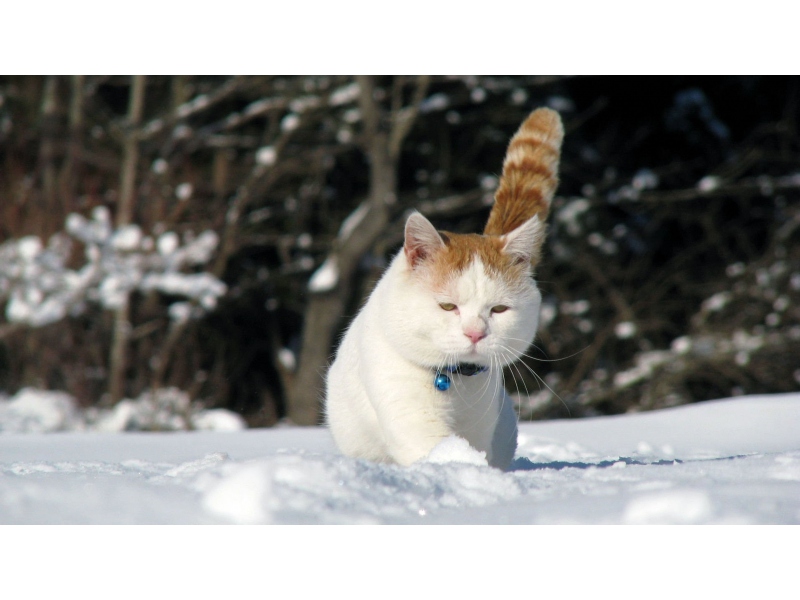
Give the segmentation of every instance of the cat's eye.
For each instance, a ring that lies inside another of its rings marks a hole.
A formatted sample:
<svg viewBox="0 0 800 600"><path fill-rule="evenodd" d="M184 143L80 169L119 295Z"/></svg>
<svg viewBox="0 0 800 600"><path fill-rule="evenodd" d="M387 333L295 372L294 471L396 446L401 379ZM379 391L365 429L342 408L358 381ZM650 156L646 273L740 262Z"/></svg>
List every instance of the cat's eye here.
<svg viewBox="0 0 800 600"><path fill-rule="evenodd" d="M451 303L440 303L439 305L443 310L448 311L453 311L456 307L456 305Z"/></svg>
<svg viewBox="0 0 800 600"><path fill-rule="evenodd" d="M497 305L491 308L491 312L496 314L505 312L510 307L503 305Z"/></svg>

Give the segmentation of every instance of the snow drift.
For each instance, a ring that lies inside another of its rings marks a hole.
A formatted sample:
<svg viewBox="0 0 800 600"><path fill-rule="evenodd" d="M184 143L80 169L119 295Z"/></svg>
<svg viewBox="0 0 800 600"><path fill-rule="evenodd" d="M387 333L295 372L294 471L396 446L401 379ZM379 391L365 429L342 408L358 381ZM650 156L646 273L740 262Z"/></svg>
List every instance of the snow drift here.
<svg viewBox="0 0 800 600"><path fill-rule="evenodd" d="M425 460L406 468L351 459L338 454L324 428L283 428L226 432L122 433L78 432L0 434L0 523L529 523L533 524L582 523L635 524L666 523L800 523L800 393L723 400L646 413L578 420L523 423L520 428L519 449L511 471L506 474L487 466L484 457L457 438L446 439Z"/></svg>

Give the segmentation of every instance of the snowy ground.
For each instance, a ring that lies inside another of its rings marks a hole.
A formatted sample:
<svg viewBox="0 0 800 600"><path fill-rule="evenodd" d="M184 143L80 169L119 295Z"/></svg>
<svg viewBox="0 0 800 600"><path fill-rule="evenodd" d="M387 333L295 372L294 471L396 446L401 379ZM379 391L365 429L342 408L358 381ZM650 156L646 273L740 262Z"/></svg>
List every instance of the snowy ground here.
<svg viewBox="0 0 800 600"><path fill-rule="evenodd" d="M502 473L487 466L483 457L457 438L444 441L424 462L405 468L349 459L338 454L327 431L321 428L284 428L222 432L117 433L87 432L0 434L0 524L104 524L307 523L506 524L800 524L800 393L722 400L648 413L580 420L522 423L518 453L511 472Z"/></svg>

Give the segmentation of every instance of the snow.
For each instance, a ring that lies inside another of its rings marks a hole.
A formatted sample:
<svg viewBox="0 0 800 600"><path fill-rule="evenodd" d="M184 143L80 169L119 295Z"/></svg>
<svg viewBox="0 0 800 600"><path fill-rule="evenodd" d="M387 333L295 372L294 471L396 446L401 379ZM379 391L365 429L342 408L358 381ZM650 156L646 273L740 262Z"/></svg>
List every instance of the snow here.
<svg viewBox="0 0 800 600"><path fill-rule="evenodd" d="M581 315L585 313L590 309L591 305L589 301L585 299L583 299L572 302L565 301L561 303L561 312L565 314L574 315Z"/></svg>
<svg viewBox="0 0 800 600"><path fill-rule="evenodd" d="M142 232L139 226L134 224L130 224L119 229L111 236L111 245L115 250L131 252L136 250L140 247L143 237Z"/></svg>
<svg viewBox="0 0 800 600"><path fill-rule="evenodd" d="M187 182L183 182L176 186L175 190L175 194L177 198L181 201L185 201L192 197L193 191L193 187L191 183Z"/></svg>
<svg viewBox="0 0 800 600"><path fill-rule="evenodd" d="M483 88L477 87L470 91L470 96L471 100L475 103L481 103L485 101L488 94Z"/></svg>
<svg viewBox="0 0 800 600"><path fill-rule="evenodd" d="M296 357L294 352L290 349L284 347L279 350L277 355L279 363L286 369L293 372L296 368Z"/></svg>
<svg viewBox="0 0 800 600"><path fill-rule="evenodd" d="M277 151L274 146L263 146L257 151L255 160L258 164L266 167L275 165L277 158Z"/></svg>
<svg viewBox="0 0 800 600"><path fill-rule="evenodd" d="M211 259L218 245L218 235L211 230L196 235L184 234L183 246L177 232L164 232L157 240L157 255L153 250L153 240L136 225L126 225L114 230L111 225L109 209L100 205L93 210L91 220L77 214L70 214L65 221L65 233L53 234L45 247L39 238L30 236L0 244L0 309L5 303L5 314L8 321L38 328L58 321L69 315L79 314L86 309L87 301L98 303L105 309L114 309L124 305L133 290L157 290L169 294L183 295L210 310L227 291L225 284L209 273L182 273L185 267L205 264ZM68 268L74 242L71 237L85 244L85 263L76 270ZM175 316L185 316L185 311L176 308Z"/></svg>
<svg viewBox="0 0 800 600"><path fill-rule="evenodd" d="M720 177L712 175L709 175L704 177L698 182L697 187L700 191L705 192L710 192L715 190L721 186L722 182Z"/></svg>
<svg viewBox="0 0 800 600"><path fill-rule="evenodd" d="M628 321L624 321L626 322L621 322L615 325L614 331L616 336L620 339L629 339L635 335L637 331L637 328L635 323Z"/></svg>
<svg viewBox="0 0 800 600"><path fill-rule="evenodd" d="M338 130L336 138L339 143L343 145L349 144L353 139L354 136L352 130L345 128Z"/></svg>
<svg viewBox="0 0 800 600"><path fill-rule="evenodd" d="M226 285L209 273L198 273L188 274L166 273L160 274L152 273L144 276L141 281L140 288L145 291L152 290L158 290L167 294L180 295L195 299L206 309L211 310L216 306L217 301L227 290Z"/></svg>
<svg viewBox="0 0 800 600"><path fill-rule="evenodd" d="M631 183L632 186L635 190L640 191L658 187L659 181L659 176L649 169L640 169L634 176Z"/></svg>
<svg viewBox="0 0 800 600"><path fill-rule="evenodd" d="M558 314L558 310L557 306L553 303L549 301L545 301L541 304L540 311L540 327L547 327L555 319Z"/></svg>
<svg viewBox="0 0 800 600"><path fill-rule="evenodd" d="M562 207L558 208L555 214L555 219L566 226L569 235L574 236L582 234L583 230L579 220L581 215L589 210L591 206L588 200L584 198L575 198L570 200Z"/></svg>
<svg viewBox="0 0 800 600"><path fill-rule="evenodd" d="M687 354L692 348L692 339L688 336L681 336L672 341L670 347L671 351L679 355Z"/></svg>
<svg viewBox="0 0 800 600"><path fill-rule="evenodd" d="M300 123L300 118L297 114L291 113L283 118L280 125L282 132L290 132L295 130L299 127Z"/></svg>
<svg viewBox="0 0 800 600"><path fill-rule="evenodd" d="M27 261L31 261L41 252L42 248L41 240L35 236L27 236L20 239L18 245L18 252L21 258L25 259Z"/></svg>
<svg viewBox="0 0 800 600"><path fill-rule="evenodd" d="M322 264L312 275L308 283L308 290L315 293L323 293L334 289L338 283L339 276L338 263L335 256L329 256Z"/></svg>
<svg viewBox="0 0 800 600"><path fill-rule="evenodd" d="M171 431L191 429L201 430L234 431L245 429L245 422L238 414L222 409L204 409L200 404L192 403L187 393L175 388L162 388L152 392L145 392L135 399L125 399L108 409L91 408L85 411L78 410L76 400L66 393L25 388L10 398L0 397L0 434L21 433L45 433L75 431L119 432L126 431Z"/></svg>
<svg viewBox="0 0 800 600"><path fill-rule="evenodd" d="M180 323L184 323L189 321L194 313L193 307L190 302L175 302L168 307L168 315L173 322Z"/></svg>
<svg viewBox="0 0 800 600"><path fill-rule="evenodd" d="M513 104L519 106L525 104L527 101L529 96L527 91L522 88L515 88L511 93L510 99Z"/></svg>
<svg viewBox="0 0 800 600"><path fill-rule="evenodd" d="M446 109L449 105L449 99L446 94L438 93L427 98L420 103L419 108L420 112L425 113L439 111Z"/></svg>
<svg viewBox="0 0 800 600"><path fill-rule="evenodd" d="M614 377L614 384L619 388L627 387L650 376L655 369L670 361L673 357L672 351L655 350L638 354L635 359L635 366L630 369L616 373Z"/></svg>
<svg viewBox="0 0 800 600"><path fill-rule="evenodd" d="M243 110L243 114L250 117L262 114L271 108L275 105L275 101L270 98L263 98L247 105Z"/></svg>
<svg viewBox="0 0 800 600"><path fill-rule="evenodd" d="M351 124L355 124L361 120L361 109L354 108L345 111L342 116L342 118L346 123Z"/></svg>
<svg viewBox="0 0 800 600"><path fill-rule="evenodd" d="M311 247L313 242L313 237L309 232L304 232L297 236L296 243L297 247L303 249L307 249Z"/></svg>
<svg viewBox="0 0 800 600"><path fill-rule="evenodd" d="M181 105L176 108L175 113L178 118L185 118L209 106L210 101L207 95L201 94L190 101Z"/></svg>
<svg viewBox="0 0 800 600"><path fill-rule="evenodd" d="M51 428L79 429L53 433L34 433L48 429L20 422L21 408L11 417L7 406L24 404L45 423L49 409L31 392L0 404L0 523L98 523L365 524L800 524L800 394L743 397L623 416L521 423L517 456L509 473L487 467L485 457L459 438L446 438L426 459L408 467L372 463L339 455L326 428L285 427L220 432L230 414L206 411L206 426L217 420L217 431L199 431L106 433L82 430L59 399L52 403L59 416L50 419ZM176 391L171 401L180 403Z"/></svg>
<svg viewBox="0 0 800 600"><path fill-rule="evenodd" d="M302 113L314 108L320 106L321 102L320 97L310 95L297 98L291 101L289 105L290 110L295 113Z"/></svg>
<svg viewBox="0 0 800 600"><path fill-rule="evenodd" d="M705 300L702 306L704 311L716 312L722 310L730 301L732 296L728 291L724 291L716 294Z"/></svg>
<svg viewBox="0 0 800 600"><path fill-rule="evenodd" d="M547 106L557 111L562 112L571 112L575 110L575 106L574 102L570 99L565 97L556 95L548 98L546 102Z"/></svg>
<svg viewBox="0 0 800 600"><path fill-rule="evenodd" d="M40 391L26 388L17 393L11 400L0 402L0 433L41 433L45 432L79 428L77 412L72 399L68 394L61 392Z"/></svg>
<svg viewBox="0 0 800 600"><path fill-rule="evenodd" d="M369 206L366 202L362 202L357 209L350 213L342 223L338 232L338 237L341 242L348 240L353 231L359 226L369 211Z"/></svg>
<svg viewBox="0 0 800 600"><path fill-rule="evenodd" d="M332 92L329 99L329 104L332 106L339 106L353 102L358 98L360 91L360 87L357 82L353 82L337 89Z"/></svg>
<svg viewBox="0 0 800 600"><path fill-rule="evenodd" d="M460 463L487 466L488 464L486 453L473 449L467 441L457 436L451 436L438 444L427 457L426 461L435 464Z"/></svg>
<svg viewBox="0 0 800 600"><path fill-rule="evenodd" d="M225 409L210 409L208 410L202 410L193 415L191 420L193 428L197 430L208 431L239 431L245 429L246 425L243 419L237 414Z"/></svg>
<svg viewBox="0 0 800 600"><path fill-rule="evenodd" d="M486 191L494 191L497 187L499 181L497 177L493 175L485 174L479 177L479 183L481 188Z"/></svg>
<svg viewBox="0 0 800 600"><path fill-rule="evenodd" d="M174 253L179 245L179 240L178 235L174 232L169 231L164 233L159 236L156 245L159 253L164 256Z"/></svg>
<svg viewBox="0 0 800 600"><path fill-rule="evenodd" d="M158 175L162 175L166 173L168 169L169 164L164 158L159 158L154 160L151 166L151 170Z"/></svg>

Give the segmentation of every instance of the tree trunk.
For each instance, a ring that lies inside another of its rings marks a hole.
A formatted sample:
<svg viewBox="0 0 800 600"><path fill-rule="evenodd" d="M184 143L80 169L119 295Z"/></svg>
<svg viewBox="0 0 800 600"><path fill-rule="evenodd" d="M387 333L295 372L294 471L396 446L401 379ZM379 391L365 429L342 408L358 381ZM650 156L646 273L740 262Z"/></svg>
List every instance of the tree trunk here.
<svg viewBox="0 0 800 600"><path fill-rule="evenodd" d="M338 279L334 288L323 292L308 291L309 297L305 315L302 343L294 385L288 392L288 416L294 423L302 425L315 425L320 423L320 403L324 397L325 379L335 332L339 329L345 308L353 293L354 277L361 257L374 245L389 224L390 208L397 200L397 172L401 146L412 125L429 83L428 77L419 77L412 105L405 108L396 103L389 115L383 114L375 99L373 79L361 76L358 80L361 89L359 101L364 121L364 146L370 165L370 187L366 213L350 234L341 231L327 260L335 260L338 269ZM381 124L387 121L391 123L389 132L381 131Z"/></svg>
<svg viewBox="0 0 800 600"><path fill-rule="evenodd" d="M120 227L129 224L133 219L133 211L135 196L135 182L139 156L138 128L142 117L146 79L142 75L133 77L129 99L129 108L126 134L123 151L123 159L116 226ZM127 368L129 339L131 330L129 296L126 297L121 306L115 311L113 335L109 371L109 401L113 405L123 398L125 393L125 377Z"/></svg>
<svg viewBox="0 0 800 600"><path fill-rule="evenodd" d="M126 132L123 149L123 158L118 207L116 218L116 226L120 227L129 224L133 219L133 212L135 197L135 182L139 156L139 149L138 128L142 118L146 80L145 76L133 76L129 99L128 116L126 126Z"/></svg>
<svg viewBox="0 0 800 600"><path fill-rule="evenodd" d="M43 203L42 215L47 225L41 229L49 233L57 229L57 220L61 218L63 212L56 207L58 202L56 168L55 163L55 148L58 125L58 95L57 91L58 83L56 76L46 76L41 109L42 121L42 140L40 148L40 156L42 173Z"/></svg>
<svg viewBox="0 0 800 600"><path fill-rule="evenodd" d="M84 125L83 113L85 76L76 75L71 77L71 96L69 108L69 139L67 153L59 177L60 183L59 187L62 195L62 202L66 207L66 212L70 212L74 209L77 192L77 184L78 178L76 174L81 160L81 141Z"/></svg>
<svg viewBox="0 0 800 600"><path fill-rule="evenodd" d="M288 395L289 418L295 423L301 425L317 425L320 419L320 404L324 396L325 376L331 358L330 353L334 342L333 337L338 330L348 301L352 295L355 274L361 257L374 245L389 223L389 213L385 199L393 198L396 191L396 165L382 159L380 166L374 164L371 172L372 190L369 209L360 224L344 242L336 246L328 258L335 260L338 268L338 282L332 290L321 292L308 291L309 297L304 319L302 343L297 373ZM376 202L375 198L384 200Z"/></svg>

